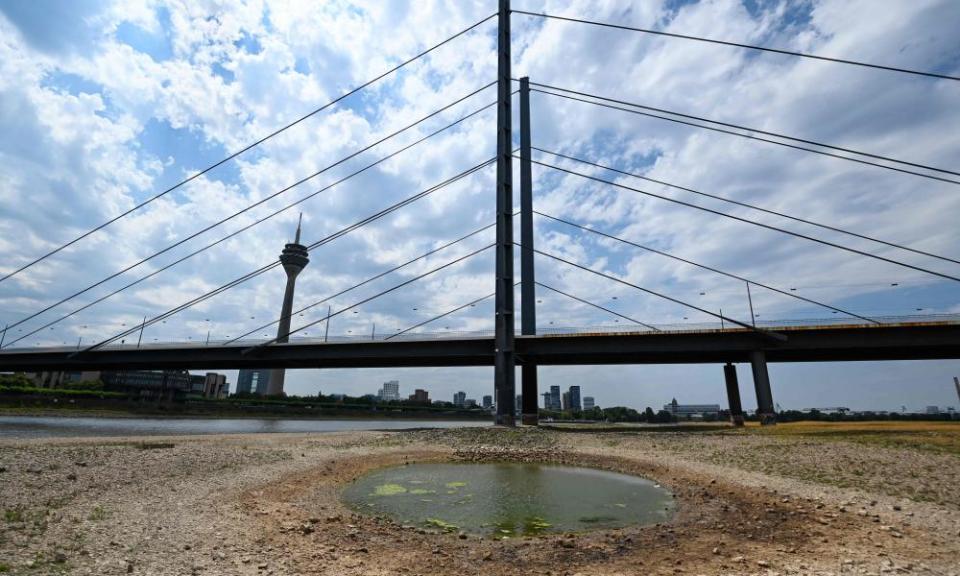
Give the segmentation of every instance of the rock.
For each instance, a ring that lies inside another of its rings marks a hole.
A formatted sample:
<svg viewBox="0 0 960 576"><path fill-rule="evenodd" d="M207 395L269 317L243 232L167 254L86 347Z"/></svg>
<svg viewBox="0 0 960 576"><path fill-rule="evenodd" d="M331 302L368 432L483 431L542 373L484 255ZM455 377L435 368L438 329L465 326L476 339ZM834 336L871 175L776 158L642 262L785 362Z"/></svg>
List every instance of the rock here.
<svg viewBox="0 0 960 576"><path fill-rule="evenodd" d="M745 557L743 556L736 556L731 559L732 562L741 563L745 562Z"/></svg>
<svg viewBox="0 0 960 576"><path fill-rule="evenodd" d="M717 555L721 554L720 553L720 551L718 547L714 547L712 550L712 554Z"/></svg>
<svg viewBox="0 0 960 576"><path fill-rule="evenodd" d="M66 477L68 480L75 481L77 480L77 475L73 473L69 473Z"/></svg>
<svg viewBox="0 0 960 576"><path fill-rule="evenodd" d="M769 562L768 562L764 560L759 560L756 562L759 567L765 567L763 568L769 567Z"/></svg>

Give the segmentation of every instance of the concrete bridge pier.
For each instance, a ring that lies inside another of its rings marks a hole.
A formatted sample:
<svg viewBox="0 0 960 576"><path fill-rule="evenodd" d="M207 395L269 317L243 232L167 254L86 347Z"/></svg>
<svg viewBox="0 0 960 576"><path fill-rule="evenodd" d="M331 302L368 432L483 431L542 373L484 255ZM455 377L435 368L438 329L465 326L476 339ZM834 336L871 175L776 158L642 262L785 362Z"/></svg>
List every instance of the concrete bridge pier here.
<svg viewBox="0 0 960 576"><path fill-rule="evenodd" d="M751 365L757 399L757 413L762 425L771 425L776 423L776 417L766 361L765 352L761 350L756 350L751 353Z"/></svg>
<svg viewBox="0 0 960 576"><path fill-rule="evenodd" d="M733 364L727 363L724 367L724 373L731 423L735 426L739 427L744 426L744 419L740 395L738 379L736 368Z"/></svg>

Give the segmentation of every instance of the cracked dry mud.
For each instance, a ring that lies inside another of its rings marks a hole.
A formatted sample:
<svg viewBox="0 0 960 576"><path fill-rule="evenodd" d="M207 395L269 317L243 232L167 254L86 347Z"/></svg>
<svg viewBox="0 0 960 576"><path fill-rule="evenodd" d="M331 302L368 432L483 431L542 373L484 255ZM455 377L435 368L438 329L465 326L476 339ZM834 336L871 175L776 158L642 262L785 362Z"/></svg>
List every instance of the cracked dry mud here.
<svg viewBox="0 0 960 576"><path fill-rule="evenodd" d="M534 429L506 430L493 428L396 432L356 432L315 435L249 435L160 438L3 441L0 445L0 571L15 574L219 574L272 575L299 574L361 575L518 574L960 574L960 457L898 447L870 447L848 442L759 435L692 432L660 433L566 433ZM679 502L672 522L653 526L502 540L455 533L441 533L350 512L338 499L342 486L373 468L433 461L527 461L589 466L648 476L673 490Z"/></svg>

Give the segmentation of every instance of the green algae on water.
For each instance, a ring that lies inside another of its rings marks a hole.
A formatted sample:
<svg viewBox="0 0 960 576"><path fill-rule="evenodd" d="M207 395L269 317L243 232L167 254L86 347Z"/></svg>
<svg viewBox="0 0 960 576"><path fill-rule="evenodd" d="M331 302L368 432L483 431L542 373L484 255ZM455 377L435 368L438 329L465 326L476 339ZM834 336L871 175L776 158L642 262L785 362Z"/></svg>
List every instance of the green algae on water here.
<svg viewBox="0 0 960 576"><path fill-rule="evenodd" d="M374 496L392 496L407 493L407 489L403 486L399 484L388 483L374 487Z"/></svg>

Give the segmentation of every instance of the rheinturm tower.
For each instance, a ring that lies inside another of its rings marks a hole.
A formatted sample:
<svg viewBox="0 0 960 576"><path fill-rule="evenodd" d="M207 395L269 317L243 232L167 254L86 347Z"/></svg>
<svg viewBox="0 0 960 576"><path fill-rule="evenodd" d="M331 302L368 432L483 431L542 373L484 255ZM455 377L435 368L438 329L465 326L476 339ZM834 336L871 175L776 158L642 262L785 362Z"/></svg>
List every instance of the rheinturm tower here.
<svg viewBox="0 0 960 576"><path fill-rule="evenodd" d="M277 343L288 343L289 336L295 287L297 276L309 264L308 249L300 243L302 216L301 214L296 233L294 242L286 244L279 258L287 277L277 337ZM273 369L266 392L269 395L282 395L284 390L285 369Z"/></svg>

